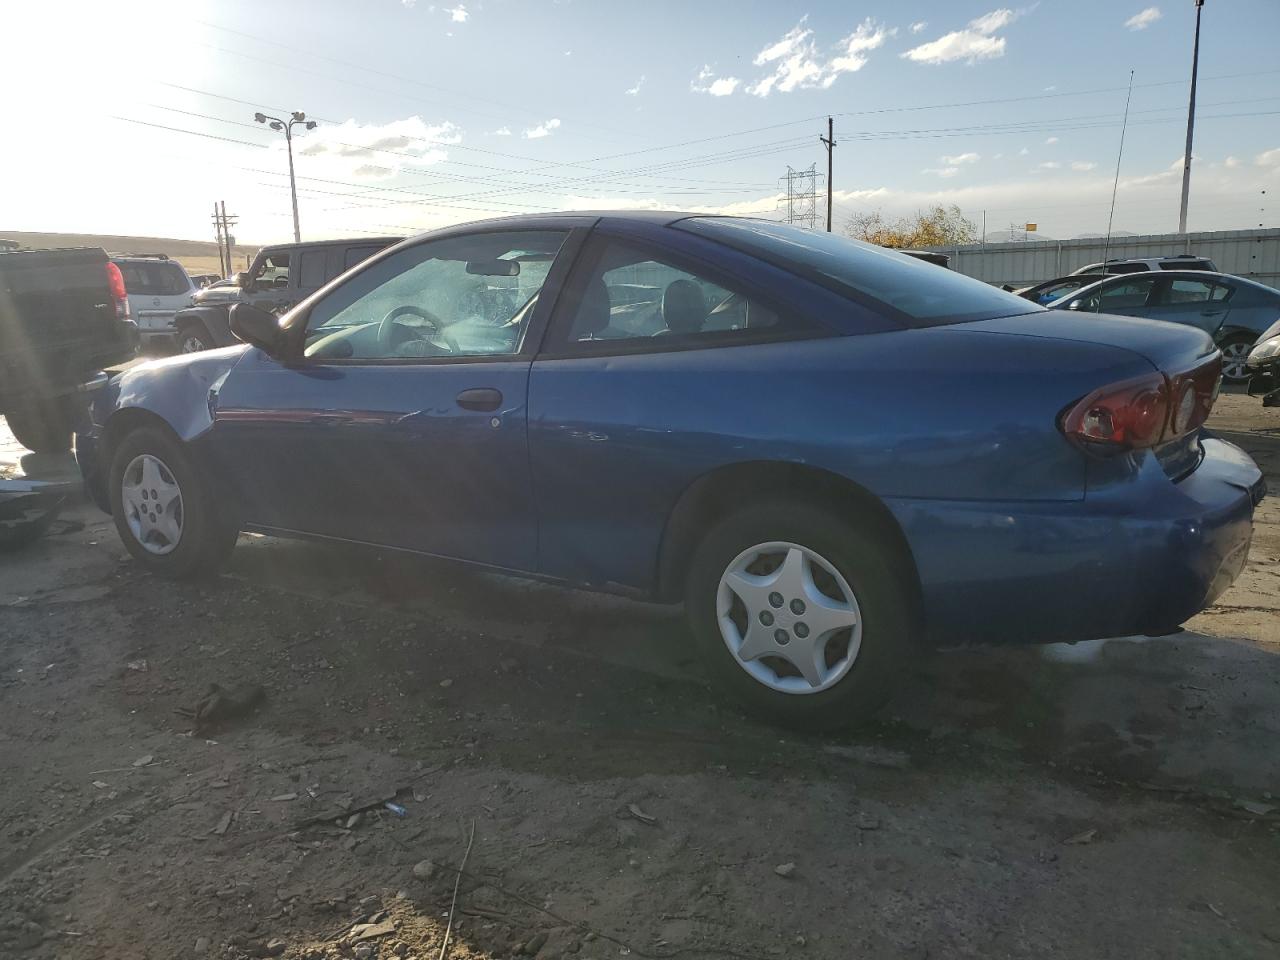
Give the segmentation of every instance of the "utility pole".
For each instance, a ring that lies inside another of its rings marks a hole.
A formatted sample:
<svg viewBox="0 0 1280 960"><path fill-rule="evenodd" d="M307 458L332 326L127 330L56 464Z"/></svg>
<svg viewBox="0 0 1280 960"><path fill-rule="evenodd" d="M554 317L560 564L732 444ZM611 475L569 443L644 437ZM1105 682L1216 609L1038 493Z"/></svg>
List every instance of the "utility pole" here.
<svg viewBox="0 0 1280 960"><path fill-rule="evenodd" d="M817 217L816 197L817 185L816 163L806 170L796 170L788 166L788 171L785 177L786 183L787 223L799 224L812 229L816 229Z"/></svg>
<svg viewBox="0 0 1280 960"><path fill-rule="evenodd" d="M1186 235L1188 210L1190 177L1192 158L1194 119L1195 114L1201 13L1204 0L1195 0L1196 18L1186 140L1178 232Z"/></svg>
<svg viewBox="0 0 1280 960"><path fill-rule="evenodd" d="M825 145L828 154L827 193L827 206L826 229L828 233L832 232L832 160L833 150L836 145L833 132L833 118L828 116L828 133L826 138L820 136L820 141Z"/></svg>
<svg viewBox="0 0 1280 960"><path fill-rule="evenodd" d="M213 206L213 212L212 219L215 229L215 238L217 243L220 265L220 272L223 277L227 277L230 272L227 267L226 254L223 239L223 232L221 216L219 212L219 207L216 201Z"/></svg>
<svg viewBox="0 0 1280 960"><path fill-rule="evenodd" d="M295 125L302 125L307 131L316 128L316 121L307 121L305 113L296 110L288 120L271 117L259 112L254 115L255 122L268 124L271 129L284 132L287 148L295 243L300 241L300 234L295 175L292 153L292 130Z"/></svg>

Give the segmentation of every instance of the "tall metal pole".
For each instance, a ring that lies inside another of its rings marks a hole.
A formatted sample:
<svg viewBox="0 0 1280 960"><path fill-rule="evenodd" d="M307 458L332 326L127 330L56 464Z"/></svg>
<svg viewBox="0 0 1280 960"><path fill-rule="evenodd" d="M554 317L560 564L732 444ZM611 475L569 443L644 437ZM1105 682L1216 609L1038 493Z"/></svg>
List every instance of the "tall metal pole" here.
<svg viewBox="0 0 1280 960"><path fill-rule="evenodd" d="M288 158L292 207L294 235L295 244L300 242L300 231L294 167L292 153L292 139L291 134L292 124L285 124L285 130Z"/></svg>
<svg viewBox="0 0 1280 960"><path fill-rule="evenodd" d="M828 135L824 138L820 136L820 141L826 146L828 157L827 190L827 208L826 231L832 233L832 199L833 189L832 185L833 159L833 150L836 145L833 132L833 118L828 116Z"/></svg>
<svg viewBox="0 0 1280 960"><path fill-rule="evenodd" d="M1190 177L1192 158L1194 122L1196 99L1201 12L1204 0L1195 0L1196 12L1196 20L1187 127L1178 232L1186 235L1188 210Z"/></svg>

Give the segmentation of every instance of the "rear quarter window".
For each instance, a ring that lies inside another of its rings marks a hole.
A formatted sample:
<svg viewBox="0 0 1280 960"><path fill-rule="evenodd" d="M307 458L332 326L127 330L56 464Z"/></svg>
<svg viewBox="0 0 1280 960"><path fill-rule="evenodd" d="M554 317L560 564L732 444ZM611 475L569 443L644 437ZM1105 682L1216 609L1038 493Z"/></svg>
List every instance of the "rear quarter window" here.
<svg viewBox="0 0 1280 960"><path fill-rule="evenodd" d="M711 217L685 219L673 226L718 241L797 274L873 307L879 308L913 326L931 326L1040 312L1045 309L1023 298L951 270L885 248L828 233L811 231L776 222Z"/></svg>

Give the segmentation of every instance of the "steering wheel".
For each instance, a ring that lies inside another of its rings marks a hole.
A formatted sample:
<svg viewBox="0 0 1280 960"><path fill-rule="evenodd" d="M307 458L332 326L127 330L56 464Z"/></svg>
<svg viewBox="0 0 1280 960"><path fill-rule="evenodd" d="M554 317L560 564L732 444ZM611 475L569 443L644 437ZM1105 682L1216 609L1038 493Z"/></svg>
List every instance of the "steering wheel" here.
<svg viewBox="0 0 1280 960"><path fill-rule="evenodd" d="M462 352L456 340L443 332L444 323L431 312L414 305L401 305L388 312L381 320L377 332L377 339L379 346L384 353L389 353L396 345L393 341L394 332L398 325L397 321L402 317L411 315L419 317L430 325L430 339L441 341L448 352L455 353Z"/></svg>

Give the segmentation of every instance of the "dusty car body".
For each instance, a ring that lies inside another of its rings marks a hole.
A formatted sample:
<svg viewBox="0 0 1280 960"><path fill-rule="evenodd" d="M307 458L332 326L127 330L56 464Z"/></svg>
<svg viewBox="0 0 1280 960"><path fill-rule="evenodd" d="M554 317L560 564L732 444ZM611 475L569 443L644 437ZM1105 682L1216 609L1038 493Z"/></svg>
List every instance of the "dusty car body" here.
<svg viewBox="0 0 1280 960"><path fill-rule="evenodd" d="M761 221L648 213L524 216L438 231L385 250L277 319L253 307L237 307L231 322L249 344L140 364L112 382L77 449L89 487L138 561L164 575L189 575L217 566L241 530L393 547L553 581L666 602L681 601L714 674L749 703L785 721L820 727L864 715L881 703L918 644L1051 642L1169 631L1213 600L1242 569L1262 476L1245 453L1199 430L1216 394L1221 357L1204 331L1167 324L1046 310L974 280L866 244Z"/></svg>

